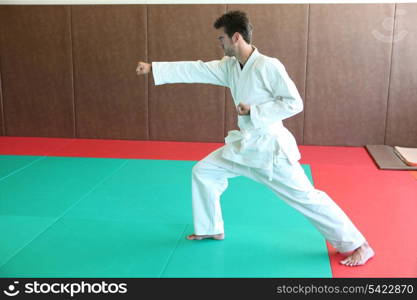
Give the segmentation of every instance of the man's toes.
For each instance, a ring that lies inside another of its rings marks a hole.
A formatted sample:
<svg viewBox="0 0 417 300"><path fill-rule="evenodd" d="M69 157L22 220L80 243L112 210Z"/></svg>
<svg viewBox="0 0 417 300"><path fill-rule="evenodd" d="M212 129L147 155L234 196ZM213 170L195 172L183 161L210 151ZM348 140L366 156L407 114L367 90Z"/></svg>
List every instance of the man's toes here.
<svg viewBox="0 0 417 300"><path fill-rule="evenodd" d="M218 240L223 240L224 239L224 235L222 234L218 235L213 236L213 239Z"/></svg>
<svg viewBox="0 0 417 300"><path fill-rule="evenodd" d="M354 257L347 257L347 258L339 262L342 264L346 266L353 267L365 264L360 260Z"/></svg>
<svg viewBox="0 0 417 300"><path fill-rule="evenodd" d="M223 240L224 238L224 234L212 235L200 235L192 234L185 237L189 240L201 240L206 239Z"/></svg>
<svg viewBox="0 0 417 300"><path fill-rule="evenodd" d="M346 266L352 267L357 265L358 263L355 259L349 256L350 257L345 258L344 260L340 261L340 263Z"/></svg>
<svg viewBox="0 0 417 300"><path fill-rule="evenodd" d="M351 267L352 265L352 261L350 260L347 264L347 266Z"/></svg>

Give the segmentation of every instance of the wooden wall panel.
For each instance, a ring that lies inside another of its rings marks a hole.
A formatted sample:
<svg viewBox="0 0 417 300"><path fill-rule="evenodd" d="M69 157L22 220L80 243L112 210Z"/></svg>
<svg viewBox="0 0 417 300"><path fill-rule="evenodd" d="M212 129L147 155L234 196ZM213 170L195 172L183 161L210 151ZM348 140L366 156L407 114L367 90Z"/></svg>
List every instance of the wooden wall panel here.
<svg viewBox="0 0 417 300"><path fill-rule="evenodd" d="M3 104L5 119L6 135L53 137L74 137L74 118L71 50L70 31L70 6L56 6L42 5L40 6L4 6L0 11L1 32L0 37L1 69L3 93Z"/></svg>
<svg viewBox="0 0 417 300"><path fill-rule="evenodd" d="M253 44L258 48L259 52L268 56L277 58L283 63L290 77L296 85L303 100L305 96L306 63L307 51L308 21L308 4L296 5L260 5L228 5L228 11L233 10L241 10L247 13L250 21L254 27L253 36ZM304 114L303 112L295 116L284 120L284 124L294 135L298 143L303 143L303 134ZM237 120L236 110L231 99L227 98L227 111L226 124L226 128L230 130L235 127Z"/></svg>
<svg viewBox="0 0 417 300"><path fill-rule="evenodd" d="M393 40L393 49L392 66L390 82L390 92L389 96L386 135L385 143L393 146L397 145L409 147L417 147L417 58L416 54L417 44L417 17L417 4L397 4L396 10L394 35L391 37L382 30L380 31L385 34L381 38L383 41L385 36Z"/></svg>
<svg viewBox="0 0 417 300"><path fill-rule="evenodd" d="M224 142L225 87L202 84L174 84L155 86L150 74L149 95L150 138L156 140L198 141L215 142ZM219 46L216 29L212 26L216 19L225 12L225 5L148 5L148 14L149 62L158 61L183 61L198 60L207 61L221 59L224 54Z"/></svg>
<svg viewBox="0 0 417 300"><path fill-rule="evenodd" d="M295 136L299 144L358 146L368 144L385 144L417 147L416 118L417 110L415 57L417 4L278 4L224 5L0 5L0 134L16 136L70 137L223 142L228 130L235 129L237 114L228 89L204 84L182 84L154 86L152 75L137 77L135 70L138 61L215 60L224 55L217 40L217 33L213 26L214 21L227 10L240 9L246 11L255 28L253 40L261 53L278 58L285 66L304 100L305 106L304 112L283 122Z"/></svg>
<svg viewBox="0 0 417 300"><path fill-rule="evenodd" d="M4 116L3 107L2 90L1 73L1 63L0 65L0 134L1 136L5 135L4 125L4 121L3 114ZM0 54L0 63L1 61L1 52ZM0 9L1 11L1 6ZM1 32L1 28L0 30ZM1 49L1 45L0 47Z"/></svg>
<svg viewBox="0 0 417 300"><path fill-rule="evenodd" d="M1 50L2 49L1 44L1 40L2 42L1 36L0 37L0 136L1 136L5 135L4 126L4 117L3 104L2 89L1 70L1 60L2 55ZM0 21L0 35L1 35L2 29L4 27L3 22ZM0 6L0 15L1 17L2 13L1 11L6 7L4 6Z"/></svg>
<svg viewBox="0 0 417 300"><path fill-rule="evenodd" d="M84 138L144 139L148 138L147 78L144 76L138 77L135 71L139 60L146 60L146 6L140 5L73 5L72 10L73 27L72 25L74 61L75 99L77 133L77 137Z"/></svg>
<svg viewBox="0 0 417 300"><path fill-rule="evenodd" d="M310 4L310 21L308 55L304 143L320 145L345 145L358 146L368 144L383 144L385 132L391 53L391 44L382 42L374 36L375 30L381 30L385 19L393 17L395 4L342 4L334 5Z"/></svg>
<svg viewBox="0 0 417 300"><path fill-rule="evenodd" d="M238 120L238 115L235 103L234 102L230 89L226 89L225 112L225 136L227 136L228 131L233 130L239 130L239 128L237 124Z"/></svg>

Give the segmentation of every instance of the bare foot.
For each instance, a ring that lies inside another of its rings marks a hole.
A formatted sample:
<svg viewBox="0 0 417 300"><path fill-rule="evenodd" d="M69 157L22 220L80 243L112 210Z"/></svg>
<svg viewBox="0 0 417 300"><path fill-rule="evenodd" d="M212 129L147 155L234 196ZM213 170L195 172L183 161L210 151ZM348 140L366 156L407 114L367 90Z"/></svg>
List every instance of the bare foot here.
<svg viewBox="0 0 417 300"><path fill-rule="evenodd" d="M189 240L198 240L207 239L222 240L224 239L224 235L222 232L221 234L209 235L194 235L196 234L188 235L186 238Z"/></svg>
<svg viewBox="0 0 417 300"><path fill-rule="evenodd" d="M371 258L375 255L375 254L373 250L366 241L364 244L363 244L358 248L349 256L340 262L341 264L352 267L356 266L363 265Z"/></svg>

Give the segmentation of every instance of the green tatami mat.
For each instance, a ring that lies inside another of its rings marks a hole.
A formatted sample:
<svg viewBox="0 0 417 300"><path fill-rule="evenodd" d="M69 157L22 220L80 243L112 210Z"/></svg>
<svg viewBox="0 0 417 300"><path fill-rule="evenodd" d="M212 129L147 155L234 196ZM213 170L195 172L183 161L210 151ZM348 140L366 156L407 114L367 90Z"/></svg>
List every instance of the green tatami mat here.
<svg viewBox="0 0 417 300"><path fill-rule="evenodd" d="M325 242L318 232L309 230L303 226L291 228L235 225L231 226L225 225L226 239L222 241L209 240L191 241L182 238L178 247L161 277L331 277L330 266ZM193 229L190 225L185 233L189 234L193 233Z"/></svg>
<svg viewBox="0 0 417 300"><path fill-rule="evenodd" d="M151 160L127 159L48 158L0 181L0 215L55 217L55 221L46 228L39 223L38 234L17 234L12 244L4 247L0 253L8 253L9 257L0 266L0 277L328 277L332 277L325 241L313 226L300 214L277 197L267 187L243 177L229 179L230 186L222 196L222 203L226 237L225 241L187 241L184 235L193 233L191 198L191 170L196 162L188 161ZM0 248L11 239L5 236L0 238ZM23 217L8 222L31 222ZM25 230L25 224L19 224L15 230ZM304 166L307 173L311 179L309 166Z"/></svg>
<svg viewBox="0 0 417 300"><path fill-rule="evenodd" d="M0 239L0 266L1 266L16 253L35 238L40 233L44 231L47 227L53 223L55 219L51 218L46 218L22 216L12 216L0 215L0 228L1 232Z"/></svg>
<svg viewBox="0 0 417 300"><path fill-rule="evenodd" d="M77 201L108 175L122 165L127 160L115 159L108 159L61 157L47 157L0 181L0 215L15 215L57 217Z"/></svg>
<svg viewBox="0 0 417 300"><path fill-rule="evenodd" d="M178 240L184 231L186 225L156 224L140 224L132 222L89 220L81 220L64 217L45 232L0 268L0 277L159 277L170 256L174 250Z"/></svg>
<svg viewBox="0 0 417 300"><path fill-rule="evenodd" d="M101 185L68 212L67 216L71 217L119 220L129 220L137 222L148 222L186 224L191 222L191 170L195 162L189 161L151 160L130 159L126 165L110 177Z"/></svg>
<svg viewBox="0 0 417 300"><path fill-rule="evenodd" d="M17 171L21 171L18 169L23 169L24 167L29 165L35 161L39 159L42 159L44 157L36 156L24 156L18 155L20 156L8 155L0 155L0 181L10 174Z"/></svg>
<svg viewBox="0 0 417 300"><path fill-rule="evenodd" d="M163 222L187 224L192 222L191 195L191 169L196 162L188 161L134 160L132 159L120 170L114 174L68 212L67 216L73 217L118 220L131 220L137 222ZM225 222L238 225L244 224L280 226L292 227L297 225L310 226L309 222L296 211L288 208L287 204L277 198L273 192L264 186L244 177L237 177L229 180L229 187L222 196L222 209ZM303 167L311 180L311 172L309 166ZM284 211L288 218L281 218Z"/></svg>

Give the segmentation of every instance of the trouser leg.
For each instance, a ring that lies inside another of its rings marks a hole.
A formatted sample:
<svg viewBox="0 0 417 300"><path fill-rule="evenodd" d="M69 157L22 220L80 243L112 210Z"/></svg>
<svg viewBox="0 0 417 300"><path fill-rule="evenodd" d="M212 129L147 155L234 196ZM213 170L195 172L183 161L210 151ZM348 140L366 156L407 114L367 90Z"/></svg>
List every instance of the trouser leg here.
<svg viewBox="0 0 417 300"><path fill-rule="evenodd" d="M274 191L281 199L304 215L331 244L341 252L346 252L354 250L365 242L364 237L338 205L330 198L328 194L320 190L314 188L299 163L291 164L285 158L278 159L274 166L274 173L272 181L268 180L268 176L260 169L251 169L251 178L266 185Z"/></svg>
<svg viewBox="0 0 417 300"><path fill-rule="evenodd" d="M324 192L314 188L299 163L290 164L286 158L278 159L274 165L273 180L269 180L267 172L261 169L251 168L221 158L221 148L213 152L194 166L192 174L192 189L193 215L195 234L200 235L224 233L224 229L219 198L228 186L228 178L242 175L264 184L288 204L304 215L331 244L342 253L354 250L364 243L365 239L348 217L334 201Z"/></svg>
<svg viewBox="0 0 417 300"><path fill-rule="evenodd" d="M195 234L200 235L210 235L224 233L224 228L220 200L221 195L226 189L228 185L228 178L235 177L239 175L233 171L234 163L221 158L221 147L196 164L192 170L192 205Z"/></svg>

